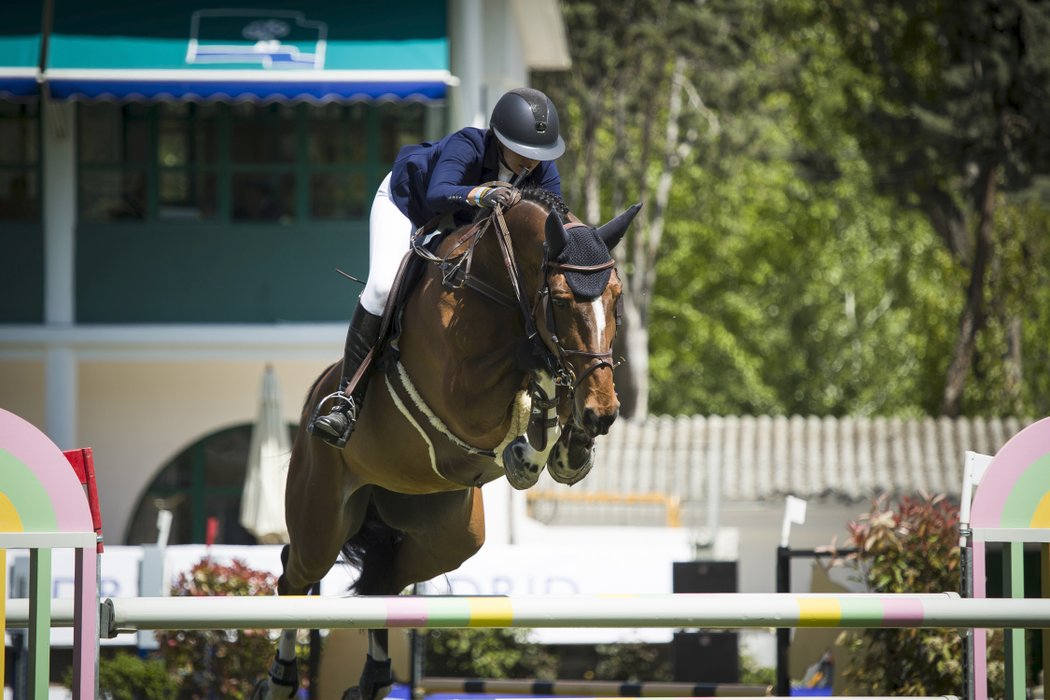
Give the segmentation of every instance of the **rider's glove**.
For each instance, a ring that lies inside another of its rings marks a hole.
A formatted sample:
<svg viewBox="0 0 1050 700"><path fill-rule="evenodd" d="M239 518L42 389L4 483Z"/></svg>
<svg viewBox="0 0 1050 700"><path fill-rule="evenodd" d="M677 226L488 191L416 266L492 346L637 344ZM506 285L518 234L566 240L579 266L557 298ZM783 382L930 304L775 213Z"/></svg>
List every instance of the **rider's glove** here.
<svg viewBox="0 0 1050 700"><path fill-rule="evenodd" d="M493 208L499 205L505 207L509 206L514 200L514 193L512 189L508 187L492 187L481 186L473 188L468 196L468 200L471 205L479 207Z"/></svg>

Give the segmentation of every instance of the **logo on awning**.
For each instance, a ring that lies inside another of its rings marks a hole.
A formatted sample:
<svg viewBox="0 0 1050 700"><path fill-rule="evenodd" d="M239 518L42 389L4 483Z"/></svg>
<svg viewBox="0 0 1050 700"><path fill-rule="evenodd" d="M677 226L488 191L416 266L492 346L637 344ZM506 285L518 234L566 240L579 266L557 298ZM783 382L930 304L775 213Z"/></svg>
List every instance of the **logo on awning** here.
<svg viewBox="0 0 1050 700"><path fill-rule="evenodd" d="M207 64L256 65L264 69L277 69L320 70L324 68L328 23L307 19L302 12L287 10L264 10L212 9L193 11L186 60L188 65Z"/></svg>

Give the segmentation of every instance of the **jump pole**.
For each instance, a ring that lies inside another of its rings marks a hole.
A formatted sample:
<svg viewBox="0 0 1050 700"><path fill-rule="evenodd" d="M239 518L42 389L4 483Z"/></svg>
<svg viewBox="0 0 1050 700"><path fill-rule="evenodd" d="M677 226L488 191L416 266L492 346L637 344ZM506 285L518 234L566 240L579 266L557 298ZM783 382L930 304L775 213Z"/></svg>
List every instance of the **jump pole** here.
<svg viewBox="0 0 1050 700"><path fill-rule="evenodd" d="M1050 629L1050 599L964 599L954 593L920 594L737 594L679 594L576 596L374 596L337 598L309 596L108 598L100 605L101 635L105 637L138 630L336 628L621 628L718 628L729 629L793 627L847 628L971 628ZM56 601L52 608L52 625L73 626L72 610ZM29 611L13 600L7 611L8 625L25 624Z"/></svg>
<svg viewBox="0 0 1050 700"><path fill-rule="evenodd" d="M635 697L671 698L680 697L768 697L772 695L772 686L762 684L663 682L626 682L583 680L564 680L550 681L536 680L488 679L424 676L417 685L427 694L442 693L467 694L549 696L562 700L585 697L606 698Z"/></svg>

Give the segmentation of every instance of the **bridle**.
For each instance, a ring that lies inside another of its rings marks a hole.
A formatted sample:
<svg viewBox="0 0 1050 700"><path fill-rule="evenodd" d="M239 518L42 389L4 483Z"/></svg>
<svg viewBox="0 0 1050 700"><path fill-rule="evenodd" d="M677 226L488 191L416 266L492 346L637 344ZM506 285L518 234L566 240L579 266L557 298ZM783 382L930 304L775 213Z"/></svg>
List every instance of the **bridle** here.
<svg viewBox="0 0 1050 700"><path fill-rule="evenodd" d="M558 368L554 374L556 385L567 388L574 394L580 383L593 372L602 367L615 368L612 347L605 351L591 351L564 347L556 333L557 326L547 273L551 272L566 272L595 273L615 267L616 261L611 258L607 262L586 266L548 260L548 252L545 246L542 268L543 284L536 300L536 305L541 305L549 336L557 352L558 360ZM572 367L568 360L572 355L587 358L587 364L577 377L573 372ZM617 301L616 324L620 323L622 304L622 297ZM565 230L586 225L574 222L564 225Z"/></svg>
<svg viewBox="0 0 1050 700"><path fill-rule="evenodd" d="M520 266L514 252L511 236L501 207L497 206L488 217L467 228L455 241L449 252L442 257L433 254L422 245L425 229L420 229L413 238L412 247L415 254L439 266L444 286L449 289L469 288L506 307L519 309L524 325L526 338L532 346L543 367L553 378L559 393L568 398L573 396L584 379L602 367L615 368L612 349L597 351L566 347L558 336L554 307L551 298L549 275L553 272L595 273L615 267L616 261L612 259L596 265L578 265L550 260L545 245L540 277L539 292L531 306L527 299ZM513 297L470 273L475 248L489 228L494 229L506 272L513 292ZM548 395L534 380L529 386L535 406L548 410L556 406L559 400ZM541 313L553 350L544 341L535 320ZM587 364L577 376L570 361L573 356L586 358ZM622 310L622 297L616 307L616 324L620 325ZM577 222L564 224L566 230L587 225Z"/></svg>

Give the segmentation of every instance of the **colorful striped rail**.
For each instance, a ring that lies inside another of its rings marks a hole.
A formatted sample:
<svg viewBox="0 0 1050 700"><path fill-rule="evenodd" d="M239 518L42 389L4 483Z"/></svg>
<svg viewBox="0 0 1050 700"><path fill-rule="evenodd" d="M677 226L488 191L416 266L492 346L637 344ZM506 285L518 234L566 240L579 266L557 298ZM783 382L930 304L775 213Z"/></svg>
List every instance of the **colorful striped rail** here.
<svg viewBox="0 0 1050 700"><path fill-rule="evenodd" d="M426 694L437 693L507 695L595 697L607 698L622 697L657 697L661 698L684 697L766 697L772 695L772 686L755 684L662 682L644 682L638 683L606 681L566 680L553 681L534 680L484 679L443 677L422 677L417 684Z"/></svg>
<svg viewBox="0 0 1050 700"><path fill-rule="evenodd" d="M651 595L474 597L468 596L312 597L178 597L105 599L101 607L102 636L145 629L362 628L482 628L509 627L540 628L759 628L794 627L859 628L947 627L968 628L1050 628L1050 599L966 599L952 593L935 594L675 594ZM74 623L68 607L55 602L51 624L69 626ZM9 625L23 624L29 609L11 603L7 620Z"/></svg>

